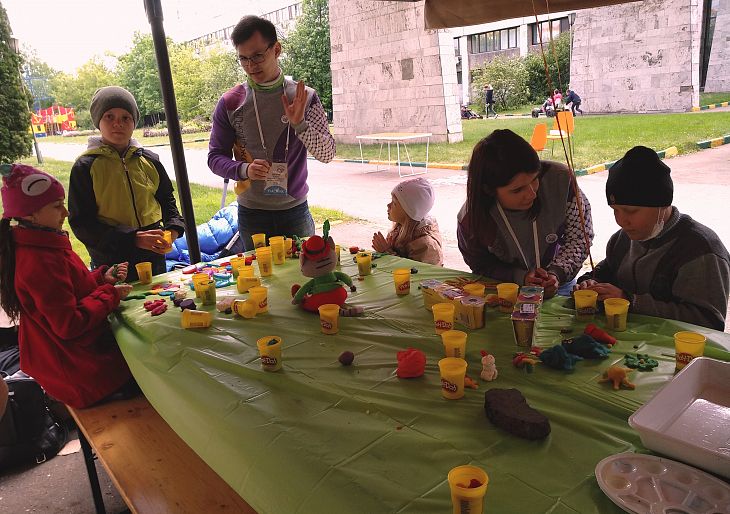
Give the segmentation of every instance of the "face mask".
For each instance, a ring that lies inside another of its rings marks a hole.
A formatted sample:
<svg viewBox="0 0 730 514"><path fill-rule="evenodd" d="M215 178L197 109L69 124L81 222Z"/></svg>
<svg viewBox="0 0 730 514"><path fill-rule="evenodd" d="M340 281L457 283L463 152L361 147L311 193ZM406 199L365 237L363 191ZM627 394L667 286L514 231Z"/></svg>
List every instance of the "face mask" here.
<svg viewBox="0 0 730 514"><path fill-rule="evenodd" d="M643 242L650 240L656 237L660 234L664 227L663 209L661 207L658 212L657 220L654 225L653 229L649 236L648 235L645 239L639 240Z"/></svg>

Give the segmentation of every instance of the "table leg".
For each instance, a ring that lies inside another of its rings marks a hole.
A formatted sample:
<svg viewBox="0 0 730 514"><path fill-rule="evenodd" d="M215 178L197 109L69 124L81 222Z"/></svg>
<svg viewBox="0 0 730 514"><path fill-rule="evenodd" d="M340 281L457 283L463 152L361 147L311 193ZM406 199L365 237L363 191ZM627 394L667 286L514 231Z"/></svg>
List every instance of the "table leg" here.
<svg viewBox="0 0 730 514"><path fill-rule="evenodd" d="M80 443L83 453L84 459L91 488L96 514L106 514L95 465L95 460L96 458L90 445L80 428L78 432Z"/></svg>
<svg viewBox="0 0 730 514"><path fill-rule="evenodd" d="M398 167L399 177L402 177L401 168L400 148L400 142L398 141L396 141L397 147L397 157ZM404 145L405 147L405 143L404 141Z"/></svg>

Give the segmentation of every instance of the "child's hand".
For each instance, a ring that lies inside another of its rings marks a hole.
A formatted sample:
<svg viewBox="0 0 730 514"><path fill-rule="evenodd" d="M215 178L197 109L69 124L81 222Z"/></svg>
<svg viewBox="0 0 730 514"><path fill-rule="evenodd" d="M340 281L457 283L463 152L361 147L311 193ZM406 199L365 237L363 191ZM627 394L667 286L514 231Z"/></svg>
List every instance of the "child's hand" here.
<svg viewBox="0 0 730 514"><path fill-rule="evenodd" d="M115 286L114 286L116 290L119 295L120 299L122 299L126 298L132 289L134 287L130 284L125 283L121 283L119 284L115 284Z"/></svg>
<svg viewBox="0 0 730 514"><path fill-rule="evenodd" d="M135 245L139 248L149 250L159 254L163 254L164 255L169 248L164 240L164 232L160 229L152 229L154 230L142 231L138 231L135 236Z"/></svg>
<svg viewBox="0 0 730 514"><path fill-rule="evenodd" d="M119 282L123 282L126 278L128 273L128 262L123 262L112 266L107 270L104 276L106 282L112 284Z"/></svg>
<svg viewBox="0 0 730 514"><path fill-rule="evenodd" d="M391 251L391 247L388 244L386 239L381 232L377 232L373 234L372 244L372 248L378 252L388 253Z"/></svg>

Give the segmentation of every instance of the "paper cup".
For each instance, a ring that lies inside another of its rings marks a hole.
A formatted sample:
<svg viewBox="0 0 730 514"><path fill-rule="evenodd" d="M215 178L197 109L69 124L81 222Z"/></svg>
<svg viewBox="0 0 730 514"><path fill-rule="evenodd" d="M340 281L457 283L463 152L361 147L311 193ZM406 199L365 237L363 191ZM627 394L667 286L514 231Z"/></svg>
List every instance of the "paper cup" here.
<svg viewBox="0 0 730 514"><path fill-rule="evenodd" d="M282 360L281 356L282 350L281 346L282 342L281 338L277 336L266 336L257 340L257 345L260 355L262 368L266 371L278 371L282 366Z"/></svg>
<svg viewBox="0 0 730 514"><path fill-rule="evenodd" d="M467 339L467 335L465 332L457 330L449 330L441 333L441 337L444 345L445 356L465 359L465 352Z"/></svg>
<svg viewBox="0 0 730 514"><path fill-rule="evenodd" d="M261 247L256 250L256 261L258 265L259 269L259 274L263 277L272 275L273 271L273 256L272 252L271 247Z"/></svg>
<svg viewBox="0 0 730 514"><path fill-rule="evenodd" d="M368 252L359 252L356 256L356 260L358 268L358 275L363 276L370 275L372 271L372 254Z"/></svg>
<svg viewBox="0 0 730 514"><path fill-rule="evenodd" d="M515 283L501 283L497 285L497 293L499 300L499 311L505 313L511 313L517 300L519 285Z"/></svg>
<svg viewBox="0 0 730 514"><path fill-rule="evenodd" d="M441 378L441 386L442 396L446 399L458 399L464 396L464 379L467 367L467 362L461 358L447 357L438 361L438 365Z"/></svg>
<svg viewBox="0 0 730 514"><path fill-rule="evenodd" d="M598 293L592 290L578 290L573 292L576 313L575 318L578 321L590 321L594 319L596 309L596 305Z"/></svg>
<svg viewBox="0 0 730 514"><path fill-rule="evenodd" d="M453 303L437 303L432 306L432 311L434 320L435 330L438 335L448 330L452 330L454 325L454 317L455 307Z"/></svg>
<svg viewBox="0 0 730 514"><path fill-rule="evenodd" d="M339 305L335 304L324 304L318 308L320 319L321 331L325 334L332 335L338 333L338 321L340 309Z"/></svg>
<svg viewBox="0 0 730 514"><path fill-rule="evenodd" d="M252 237L252 241L255 249L266 246L266 234L260 233L258 234L254 234L250 237Z"/></svg>
<svg viewBox="0 0 730 514"><path fill-rule="evenodd" d="M471 296L484 297L485 295L485 284L479 283L468 283L470 284L465 284L462 288L467 294Z"/></svg>
<svg viewBox="0 0 730 514"><path fill-rule="evenodd" d="M452 514L481 514L483 511L483 501L488 485L489 479L487 473L479 467L468 465L464 465L453 468L448 474L448 481L450 489L453 508ZM481 484L477 487L469 487L474 479Z"/></svg>
<svg viewBox="0 0 730 514"><path fill-rule="evenodd" d="M256 303L257 307L257 314L264 313L268 312L268 300L267 302L268 289L263 286L255 286L249 288L249 299Z"/></svg>
<svg viewBox="0 0 730 514"><path fill-rule="evenodd" d="M147 261L145 262L136 263L135 267L141 284L147 284L151 283L152 279L152 263Z"/></svg>
<svg viewBox="0 0 730 514"><path fill-rule="evenodd" d="M212 322L212 314L209 312L190 309L186 309L182 311L181 320L181 325L183 329L204 328L210 327Z"/></svg>
<svg viewBox="0 0 730 514"><path fill-rule="evenodd" d="M706 337L698 333L687 331L681 331L674 334L675 347L676 365L675 371L681 370L693 359L703 355L706 342Z"/></svg>
<svg viewBox="0 0 730 514"><path fill-rule="evenodd" d="M393 276L396 293L398 295L406 295L410 294L410 279L411 273L410 269L406 268L401 268L393 270Z"/></svg>
<svg viewBox="0 0 730 514"><path fill-rule="evenodd" d="M625 331L627 324L627 317L630 304L628 300L621 298L608 298L604 300L604 308L606 316L606 326L609 330L616 331Z"/></svg>
<svg viewBox="0 0 730 514"><path fill-rule="evenodd" d="M235 300L232 305L232 310L242 317L248 319L254 318L256 316L258 309L257 303L250 299L245 300Z"/></svg>
<svg viewBox="0 0 730 514"><path fill-rule="evenodd" d="M276 265L280 265L285 263L286 256L286 252L284 238L283 236L274 236L269 238L269 242L272 253L273 263Z"/></svg>
<svg viewBox="0 0 730 514"><path fill-rule="evenodd" d="M210 276L206 273L196 273L192 275L192 279L194 290L196 294L196 298L202 298L204 288L204 284L206 284L210 280Z"/></svg>

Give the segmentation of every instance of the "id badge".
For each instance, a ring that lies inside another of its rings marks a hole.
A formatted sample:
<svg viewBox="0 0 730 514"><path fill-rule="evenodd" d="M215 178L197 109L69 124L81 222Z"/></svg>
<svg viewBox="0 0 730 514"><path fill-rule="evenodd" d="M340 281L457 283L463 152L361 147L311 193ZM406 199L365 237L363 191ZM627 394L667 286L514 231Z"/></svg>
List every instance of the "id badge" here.
<svg viewBox="0 0 730 514"><path fill-rule="evenodd" d="M286 195L288 191L287 189L288 185L288 166L286 162L275 162L271 164L268 176L265 180L264 194L269 195Z"/></svg>

